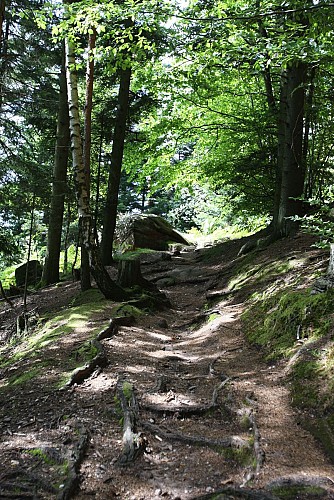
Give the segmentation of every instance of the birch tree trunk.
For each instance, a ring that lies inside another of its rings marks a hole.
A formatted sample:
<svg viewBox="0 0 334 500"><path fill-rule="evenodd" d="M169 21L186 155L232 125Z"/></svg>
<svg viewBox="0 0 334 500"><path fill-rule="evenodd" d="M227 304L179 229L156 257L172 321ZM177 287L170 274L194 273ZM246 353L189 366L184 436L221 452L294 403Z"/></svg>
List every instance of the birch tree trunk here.
<svg viewBox="0 0 334 500"><path fill-rule="evenodd" d="M89 193L87 189L86 174L83 161L83 155L80 128L79 103L78 97L77 76L75 68L75 56L73 43L67 38L65 43L66 47L66 70L68 99L70 122L70 129L73 169L77 192L77 200L79 223L82 233L82 243L85 247L88 253L91 272L99 288L106 298L114 300L123 300L127 297L125 291L115 283L111 279L104 267L98 253L94 240L91 226L92 222L89 203Z"/></svg>

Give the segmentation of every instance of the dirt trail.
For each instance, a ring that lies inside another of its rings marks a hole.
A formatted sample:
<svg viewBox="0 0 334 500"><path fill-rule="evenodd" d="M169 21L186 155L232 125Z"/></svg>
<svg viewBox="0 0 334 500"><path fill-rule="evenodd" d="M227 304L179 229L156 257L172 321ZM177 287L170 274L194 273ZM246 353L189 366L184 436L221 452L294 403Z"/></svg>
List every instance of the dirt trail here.
<svg viewBox="0 0 334 500"><path fill-rule="evenodd" d="M333 466L310 434L299 425L299 415L291 406L288 383L283 375L282 365L268 365L261 360L260 354L245 341L240 320L243 304L237 294L233 299L220 301L205 311L208 294L225 288L230 264L198 262L198 253L192 252L162 263L151 262L142 266L144 276L152 280L174 277L174 285L164 289L173 304L172 308L152 315L139 317L133 326L122 326L114 337L102 341L108 361L107 366L95 372L81 384L62 391L54 391L52 384L57 374L57 368L47 368L39 379L25 385L20 391L2 396L2 437L0 447L3 468L0 473L0 498L60 498L66 482L59 484L59 491L48 491L47 482L57 483L59 472L56 459L48 464L28 454L27 450L36 446L69 456L77 448L78 434L89 436L89 445L80 464L80 489L75 498L151 500L161 498L179 499L214 498L214 493L221 491L219 498L320 498L334 499L334 481ZM120 466L118 460L122 452L122 424L114 391L120 377L133 385L139 405L138 429L146 439L146 451L132 464ZM281 496L272 488L276 483L281 486L312 485L312 489L290 496ZM66 344L60 345L57 355L66 357L73 347L69 337ZM88 332L83 329L74 341L85 340ZM20 495L13 492L12 484L21 487ZM105 322L105 318L94 318L94 322ZM316 485L324 487L317 494ZM35 478L35 494L31 490Z"/></svg>

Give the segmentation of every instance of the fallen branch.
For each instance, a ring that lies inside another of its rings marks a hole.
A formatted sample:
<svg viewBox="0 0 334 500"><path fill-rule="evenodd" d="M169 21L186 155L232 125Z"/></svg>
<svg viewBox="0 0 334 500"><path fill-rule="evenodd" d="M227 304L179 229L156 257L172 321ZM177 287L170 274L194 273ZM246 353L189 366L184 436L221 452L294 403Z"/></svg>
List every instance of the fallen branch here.
<svg viewBox="0 0 334 500"><path fill-rule="evenodd" d="M137 433L137 424L139 409L132 384L127 381L120 378L117 383L116 388L117 401L119 402L122 413L123 423L123 449L118 461L119 465L123 466L133 462L140 455L146 450L146 439L139 433Z"/></svg>

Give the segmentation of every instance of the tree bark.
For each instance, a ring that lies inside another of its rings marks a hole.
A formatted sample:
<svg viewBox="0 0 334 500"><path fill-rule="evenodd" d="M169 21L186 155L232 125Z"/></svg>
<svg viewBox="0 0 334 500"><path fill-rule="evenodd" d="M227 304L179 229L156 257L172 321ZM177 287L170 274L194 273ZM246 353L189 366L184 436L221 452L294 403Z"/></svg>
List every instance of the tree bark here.
<svg viewBox="0 0 334 500"><path fill-rule="evenodd" d="M90 172L91 150L91 138L92 118L93 96L94 70L94 61L92 54L95 47L96 37L96 31L93 27L93 31L89 36L86 81L86 97L84 117L84 130L83 153L83 160L87 186L87 194L90 199ZM91 288L89 257L87 251L84 246L81 246L81 290L84 291Z"/></svg>
<svg viewBox="0 0 334 500"><path fill-rule="evenodd" d="M115 231L116 223L118 199L125 138L126 127L129 105L129 94L131 75L131 68L121 70L119 91L118 96L118 105L114 133L108 184L107 197L105 205L101 250L102 258L104 265L110 265L113 261L112 253L113 249L113 240Z"/></svg>
<svg viewBox="0 0 334 500"><path fill-rule="evenodd" d="M99 288L106 298L114 300L124 300L127 295L123 289L113 282L104 267L97 251L92 232L92 223L89 202L89 194L87 190L86 173L84 168L80 127L79 104L78 96L77 79L75 68L75 63L74 48L72 42L66 38L66 69L70 123L71 144L74 174L77 192L77 200L79 223L82 230L82 243L87 250L90 264L91 272Z"/></svg>
<svg viewBox="0 0 334 500"><path fill-rule="evenodd" d="M65 68L65 62L63 57L61 72L59 79L60 90L59 95L59 106L55 155L50 213L48 229L47 248L42 280L45 285L59 282L59 266L61 243L61 238L64 210L64 204L67 187L67 173L70 133L69 132L69 118L67 96Z"/></svg>
<svg viewBox="0 0 334 500"><path fill-rule="evenodd" d="M305 171L305 159L303 156L303 136L305 89L307 66L303 63L296 61L291 63L282 77L285 80L282 82L281 97L279 135L280 133L279 142L278 164L280 188L278 208L276 216L276 232L283 236L287 236L293 231L295 224L288 218L297 215L302 215L303 211L303 201L297 198L302 197L304 189Z"/></svg>

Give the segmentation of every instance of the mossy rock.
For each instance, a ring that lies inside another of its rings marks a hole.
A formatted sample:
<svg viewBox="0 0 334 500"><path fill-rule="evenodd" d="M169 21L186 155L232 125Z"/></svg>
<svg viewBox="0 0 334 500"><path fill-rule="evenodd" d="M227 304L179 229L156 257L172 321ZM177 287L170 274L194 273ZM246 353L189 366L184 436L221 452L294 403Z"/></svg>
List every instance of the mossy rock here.
<svg viewBox="0 0 334 500"><path fill-rule="evenodd" d="M116 306L112 309L111 316L112 318L121 317L137 317L141 316L145 314L145 312L134 305L130 303L123 303Z"/></svg>
<svg viewBox="0 0 334 500"><path fill-rule="evenodd" d="M96 288L93 288L86 291L82 292L76 297L72 300L71 306L75 307L80 306L85 304L89 304L101 302L106 300L104 296L100 290Z"/></svg>

